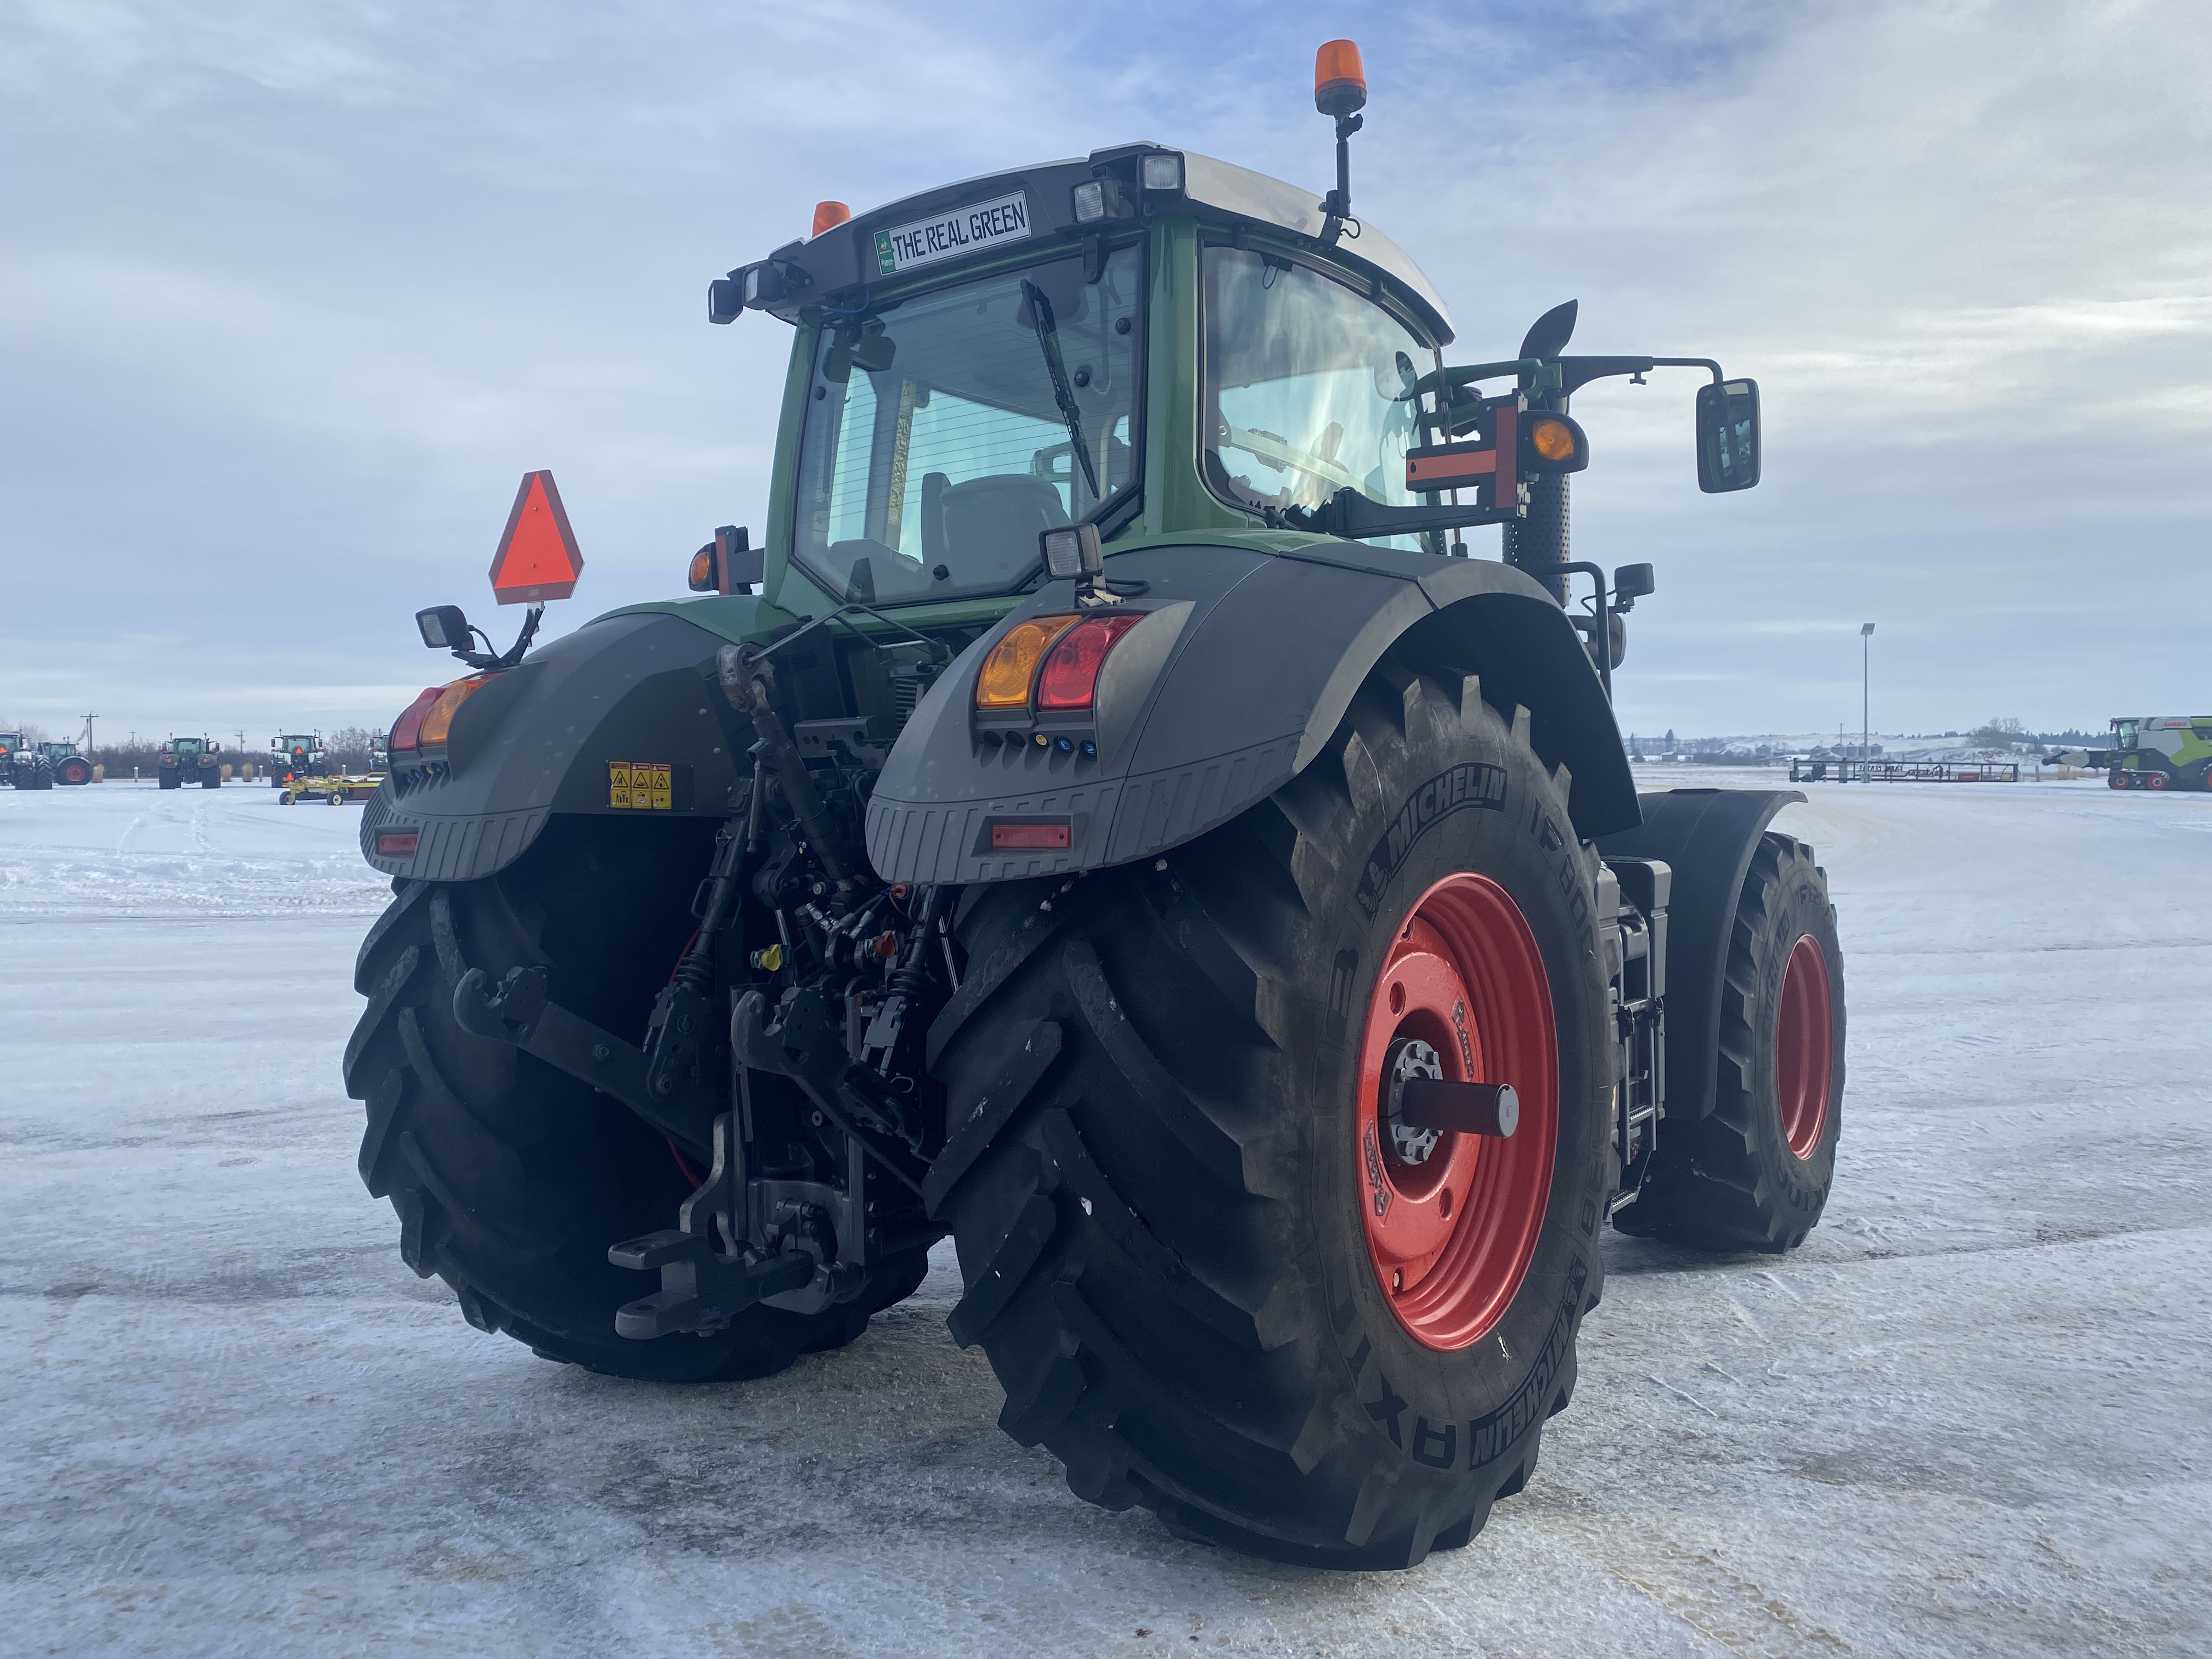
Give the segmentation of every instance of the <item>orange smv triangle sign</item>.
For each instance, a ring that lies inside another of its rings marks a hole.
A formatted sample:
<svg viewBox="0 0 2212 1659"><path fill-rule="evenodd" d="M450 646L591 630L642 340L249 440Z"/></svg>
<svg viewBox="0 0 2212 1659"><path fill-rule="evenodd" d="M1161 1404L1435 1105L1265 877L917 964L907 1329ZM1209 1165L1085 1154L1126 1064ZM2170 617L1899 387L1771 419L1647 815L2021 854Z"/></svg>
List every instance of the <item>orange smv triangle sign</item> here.
<svg viewBox="0 0 2212 1659"><path fill-rule="evenodd" d="M550 470L526 473L490 568L490 581L499 605L537 602L570 597L584 563Z"/></svg>

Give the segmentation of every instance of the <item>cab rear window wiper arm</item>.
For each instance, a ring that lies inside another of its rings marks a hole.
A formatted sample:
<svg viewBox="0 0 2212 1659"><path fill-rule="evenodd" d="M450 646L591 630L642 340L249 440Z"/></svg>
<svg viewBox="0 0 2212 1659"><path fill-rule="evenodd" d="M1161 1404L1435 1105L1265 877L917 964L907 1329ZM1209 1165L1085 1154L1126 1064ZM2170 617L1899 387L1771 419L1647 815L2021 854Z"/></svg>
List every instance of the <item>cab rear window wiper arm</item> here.
<svg viewBox="0 0 2212 1659"><path fill-rule="evenodd" d="M1038 287L1024 278L1021 285L1031 308L1033 322L1054 390L1055 398L1070 437L1073 449L1095 501L1103 499L1095 468L1084 441L1079 411L1066 371L1059 347L1055 318L1048 299Z"/></svg>

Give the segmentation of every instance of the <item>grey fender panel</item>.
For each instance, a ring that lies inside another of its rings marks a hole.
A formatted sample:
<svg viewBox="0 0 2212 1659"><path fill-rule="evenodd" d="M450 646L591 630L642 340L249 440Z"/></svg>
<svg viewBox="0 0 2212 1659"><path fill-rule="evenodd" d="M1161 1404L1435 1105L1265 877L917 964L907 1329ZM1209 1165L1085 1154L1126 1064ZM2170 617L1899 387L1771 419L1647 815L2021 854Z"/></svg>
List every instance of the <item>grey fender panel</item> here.
<svg viewBox="0 0 2212 1659"><path fill-rule="evenodd" d="M1586 655L1564 614L1537 584L1501 564L1328 543L1285 555L1206 545L1142 549L1113 557L1108 574L1124 587L1146 585L1127 603L1146 612L1183 610L1148 684L1102 683L1096 761L1023 744L993 749L976 743L971 717L975 678L988 648L1016 620L1073 610L1071 585L1050 583L962 655L910 720L876 785L868 811L867 850L887 881L976 883L1105 867L1155 854L1221 824L1274 792L1322 751L1364 679L1392 644L1419 629L1423 654L1481 675L1492 702L1528 703L1543 735L1575 775L1571 808L1585 836L1637 823L1636 799L1609 708ZM1068 819L1068 848L993 853L988 830L995 819ZM1164 629L1148 619L1128 640Z"/></svg>
<svg viewBox="0 0 2212 1659"><path fill-rule="evenodd" d="M426 776L394 773L369 801L360 830L364 858L386 876L459 882L492 874L520 857L555 813L601 815L647 822L725 815L738 774L730 757L750 740L711 685L721 637L671 614L629 614L604 618L548 644L463 703L453 720L446 765ZM608 764L609 761L666 762L676 769L669 809L616 809L610 805ZM413 856L392 859L377 854L378 834L386 830L413 830L420 836Z"/></svg>
<svg viewBox="0 0 2212 1659"><path fill-rule="evenodd" d="M1597 844L1602 856L1662 859L1673 868L1667 958L1667 1114L1671 1118L1695 1121L1710 1115L1715 1103L1720 1015L1726 960L1736 905L1752 858L1770 822L1784 806L1808 799L1799 790L1697 789L1650 792L1642 796L1644 823L1638 828L1601 838Z"/></svg>

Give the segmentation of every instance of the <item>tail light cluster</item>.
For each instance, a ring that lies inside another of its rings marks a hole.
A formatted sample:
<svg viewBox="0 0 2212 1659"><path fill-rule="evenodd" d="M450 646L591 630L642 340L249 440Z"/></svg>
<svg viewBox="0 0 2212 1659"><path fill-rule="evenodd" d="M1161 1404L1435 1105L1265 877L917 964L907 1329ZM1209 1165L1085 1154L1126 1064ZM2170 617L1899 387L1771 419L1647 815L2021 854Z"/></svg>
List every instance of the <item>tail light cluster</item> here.
<svg viewBox="0 0 2212 1659"><path fill-rule="evenodd" d="M441 687L426 688L392 724L387 750L396 756L446 745L453 716L464 702L489 682L494 675L488 673L467 677Z"/></svg>
<svg viewBox="0 0 2212 1659"><path fill-rule="evenodd" d="M1109 616L1060 615L1036 617L1018 623L1002 637L986 657L976 682L975 708L981 715L1071 714L1092 710L1099 674L1116 642L1143 619L1144 613L1118 612Z"/></svg>

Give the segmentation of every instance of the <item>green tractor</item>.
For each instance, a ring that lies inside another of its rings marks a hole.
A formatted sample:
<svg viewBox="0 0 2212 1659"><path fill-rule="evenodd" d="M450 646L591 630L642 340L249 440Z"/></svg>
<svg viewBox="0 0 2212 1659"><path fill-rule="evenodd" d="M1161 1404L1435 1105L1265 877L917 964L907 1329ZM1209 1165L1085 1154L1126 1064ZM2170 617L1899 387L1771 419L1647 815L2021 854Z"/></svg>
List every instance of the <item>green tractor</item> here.
<svg viewBox="0 0 2212 1659"><path fill-rule="evenodd" d="M220 743L203 738L169 738L160 745L157 766L157 783L162 790L176 789L195 783L208 790L221 787Z"/></svg>
<svg viewBox="0 0 2212 1659"><path fill-rule="evenodd" d="M1604 1225L1721 1252L1788 1250L1818 1222L1833 1177L1844 1079L1844 983L1832 907L1809 848L1767 827L1795 790L1636 791L1609 699L1648 565L1605 572L1570 555L1567 482L1590 453L1569 399L1595 379L1698 370L1694 453L1707 492L1758 482L1757 388L1704 358L1569 355L1573 305L1547 312L1510 358L1455 364L1444 300L1378 227L1352 219L1347 148L1366 95L1349 42L1323 47L1316 104L1337 123L1337 184L1326 198L1195 153L1136 143L954 184L855 216L824 203L814 230L710 284L709 321L793 331L764 537L726 526L690 560L691 598L629 605L530 652L541 602L574 581L574 538L542 473L526 479L494 575L501 596L533 604L520 641L498 653L453 605L419 613L422 637L472 670L403 713L361 845L396 896L362 945L345 1085L367 1108L359 1171L397 1210L404 1261L453 1286L466 1319L557 1361L664 1383L758 1376L848 1341L922 1280L931 1245L950 1235L965 1289L948 1322L1004 1384L1004 1430L1056 1455L1075 1494L1111 1510L1145 1505L1179 1536L1328 1568L1405 1567L1468 1540L1529 1479L1546 1423L1574 1394L1577 1330L1602 1289ZM1475 556L1463 533L1502 526L1503 558Z"/></svg>
<svg viewBox="0 0 2212 1659"><path fill-rule="evenodd" d="M39 744L38 750L47 759L55 783L71 786L87 786L94 781L94 763L75 741L50 741Z"/></svg>
<svg viewBox="0 0 2212 1659"><path fill-rule="evenodd" d="M52 763L41 750L43 747L28 740L24 732L0 732L0 781L20 790L51 790L56 780Z"/></svg>

